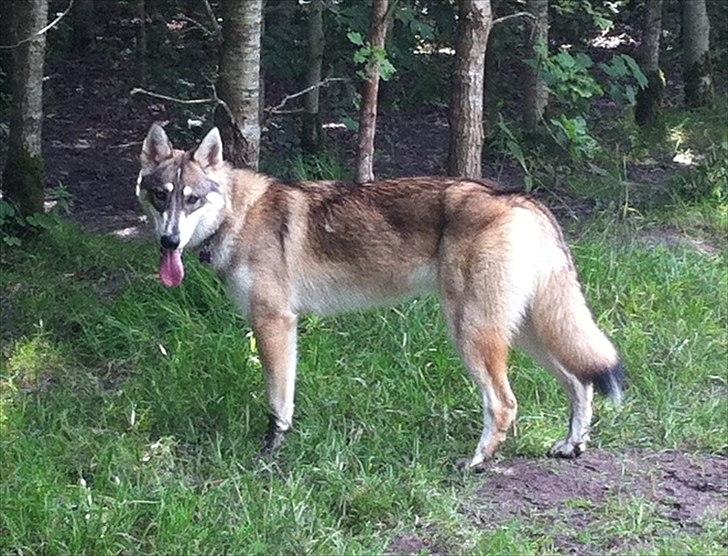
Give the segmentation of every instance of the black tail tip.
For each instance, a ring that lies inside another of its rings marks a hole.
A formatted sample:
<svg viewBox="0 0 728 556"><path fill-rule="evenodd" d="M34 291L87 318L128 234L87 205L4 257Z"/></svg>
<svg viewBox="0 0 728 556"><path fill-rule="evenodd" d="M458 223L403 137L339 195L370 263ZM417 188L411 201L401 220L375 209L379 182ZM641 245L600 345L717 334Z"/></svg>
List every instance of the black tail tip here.
<svg viewBox="0 0 728 556"><path fill-rule="evenodd" d="M621 402L623 396L623 392L626 387L627 381L626 367L622 361L618 361L615 365L605 372L599 374L594 378L593 382L596 389L599 393L609 398L617 404Z"/></svg>

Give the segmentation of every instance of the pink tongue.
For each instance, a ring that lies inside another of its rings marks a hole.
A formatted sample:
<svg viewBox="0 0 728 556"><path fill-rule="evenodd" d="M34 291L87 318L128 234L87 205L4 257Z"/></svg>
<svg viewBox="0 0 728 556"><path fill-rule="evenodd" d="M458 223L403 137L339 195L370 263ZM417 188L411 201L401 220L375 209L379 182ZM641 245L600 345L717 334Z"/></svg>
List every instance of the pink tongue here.
<svg viewBox="0 0 728 556"><path fill-rule="evenodd" d="M184 277L184 268L182 263L181 252L180 250L169 251L165 249L162 253L159 275L162 283L167 287L176 287L180 285Z"/></svg>

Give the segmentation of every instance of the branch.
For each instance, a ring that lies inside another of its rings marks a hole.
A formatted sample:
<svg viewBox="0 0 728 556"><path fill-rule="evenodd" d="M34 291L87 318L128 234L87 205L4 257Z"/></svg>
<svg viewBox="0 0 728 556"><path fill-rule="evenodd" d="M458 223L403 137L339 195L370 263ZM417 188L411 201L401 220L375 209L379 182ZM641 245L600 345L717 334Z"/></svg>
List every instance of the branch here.
<svg viewBox="0 0 728 556"><path fill-rule="evenodd" d="M218 97L214 83L210 83L212 95L211 97L198 99L182 99L157 93L136 87L130 91L130 95L142 94L147 96L181 104L204 104L211 103L216 105L222 107L232 124L235 125L235 118L230 108L226 102Z"/></svg>
<svg viewBox="0 0 728 556"><path fill-rule="evenodd" d="M536 21L536 17L529 12L518 12L516 13L497 18L491 22L491 26L495 26L497 24L502 23L508 20L520 17L525 17L531 19L532 25Z"/></svg>
<svg viewBox="0 0 728 556"><path fill-rule="evenodd" d="M192 24L194 28L200 29L205 35L217 36L216 30L211 30L209 29L201 23L190 17L183 14L179 14L175 17Z"/></svg>
<svg viewBox="0 0 728 556"><path fill-rule="evenodd" d="M218 40L221 38L222 31L220 25L208 0L202 0L205 10L208 16L213 27L214 31L217 36Z"/></svg>
<svg viewBox="0 0 728 556"><path fill-rule="evenodd" d="M0 45L0 49L13 49L27 42L29 42L48 31L60 22L60 21L70 10L73 4L74 0L69 0L69 3L66 9L55 18L52 22L30 36L20 41L13 45Z"/></svg>
<svg viewBox="0 0 728 556"><path fill-rule="evenodd" d="M204 98L200 99L182 99L161 94L150 91L140 88L135 88L130 91L130 95L143 94L151 97L178 103L183 104L203 104L221 101L215 97Z"/></svg>
<svg viewBox="0 0 728 556"><path fill-rule="evenodd" d="M349 78L335 77L328 77L319 82L290 95L285 96L283 100L280 103L273 107L268 107L264 109L265 112L271 114L279 114L292 113L292 111L283 111L281 110L287 102L303 95L317 88L325 86L332 82L343 81L349 81Z"/></svg>

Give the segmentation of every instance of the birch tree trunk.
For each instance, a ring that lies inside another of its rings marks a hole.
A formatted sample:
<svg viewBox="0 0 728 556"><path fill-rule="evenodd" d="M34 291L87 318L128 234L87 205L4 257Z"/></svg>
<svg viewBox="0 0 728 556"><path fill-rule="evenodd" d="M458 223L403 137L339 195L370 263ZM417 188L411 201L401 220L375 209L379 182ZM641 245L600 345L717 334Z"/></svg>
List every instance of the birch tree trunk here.
<svg viewBox="0 0 728 556"><path fill-rule="evenodd" d="M263 0L222 0L221 4L223 21L222 26L223 43L221 50L217 91L219 98L226 103L228 109L222 106L217 107L215 113L215 121L220 130L223 140L225 158L235 165L257 169L259 161L260 139L260 100L259 96L260 76L260 58L261 32L263 12Z"/></svg>
<svg viewBox="0 0 728 556"><path fill-rule="evenodd" d="M683 72L685 103L691 107L707 106L712 100L714 92L709 52L709 38L710 26L707 13L705 0L682 0L682 7Z"/></svg>
<svg viewBox="0 0 728 556"><path fill-rule="evenodd" d="M323 20L323 0L311 0L310 11L308 23L308 69L306 79L306 86L313 86L321 81L324 46ZM304 98L304 111L302 123L301 145L305 152L318 152L323 145L323 136L319 109L320 87L316 87L306 94Z"/></svg>
<svg viewBox="0 0 728 556"><path fill-rule="evenodd" d="M23 215L43 212L44 174L41 147L43 67L44 61L46 36L44 33L16 47L12 80L13 97L11 110L7 157L3 175L3 190L5 200L15 204ZM18 41L32 36L47 24L48 0L18 0L13 7L18 10L15 21L15 33Z"/></svg>
<svg viewBox="0 0 728 556"><path fill-rule="evenodd" d="M635 113L635 120L640 125L649 125L654 123L660 109L665 85L664 77L659 67L660 39L662 28L662 18L663 0L646 0L643 37L639 52L639 62L644 73L648 80L647 87L638 91L636 100Z"/></svg>
<svg viewBox="0 0 728 556"><path fill-rule="evenodd" d="M373 167L374 147L377 113L377 103L380 77L379 64L374 61L368 65L368 79L364 85L359 125L359 136L356 180L359 184L374 181ZM389 0L373 0L372 15L369 38L369 42L373 49L383 50L385 46L387 24L386 22Z"/></svg>
<svg viewBox="0 0 728 556"><path fill-rule="evenodd" d="M537 128L542 118L548 102L548 89L544 80L539 74L539 68L525 64L524 85L525 83L524 112L523 119L526 130L533 131ZM531 58L538 61L539 57L537 53L538 47L544 46L548 49L548 0L527 0L527 11L534 15L535 19L532 25L527 25L526 29L529 39L528 44Z"/></svg>
<svg viewBox="0 0 728 556"><path fill-rule="evenodd" d="M459 18L456 51L456 65L450 111L450 144L448 162L449 175L478 178L481 174L481 163L484 133L483 126L483 89L485 53L492 20L490 0L459 0Z"/></svg>

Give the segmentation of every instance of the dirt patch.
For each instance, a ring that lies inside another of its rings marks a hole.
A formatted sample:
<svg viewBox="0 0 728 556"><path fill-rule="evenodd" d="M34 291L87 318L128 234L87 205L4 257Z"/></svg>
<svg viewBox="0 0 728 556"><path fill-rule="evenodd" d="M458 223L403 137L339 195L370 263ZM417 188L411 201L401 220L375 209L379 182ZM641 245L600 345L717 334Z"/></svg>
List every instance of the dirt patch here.
<svg viewBox="0 0 728 556"><path fill-rule="evenodd" d="M477 492L475 499L466 504L462 511L479 526L494 530L505 523L515 520L537 525L555 533L556 549L580 554L598 551L598 547L584 543L580 534L586 530L598 529L606 513L618 511L619 504L629 505L632 500L644 501L652 507L655 517L670 524L671 532L698 532L706 522L712 519L725 519L728 502L728 458L719 456L697 457L675 452L658 453L635 451L619 454L593 449L575 461L521 459L494 466ZM608 548L617 548L628 539L608 539Z"/></svg>
<svg viewBox="0 0 728 556"><path fill-rule="evenodd" d="M386 552L387 554L400 555L429 554L435 556L448 553L429 538L415 534L407 534L396 537L390 544Z"/></svg>
<svg viewBox="0 0 728 556"><path fill-rule="evenodd" d="M670 249L683 248L691 249L708 256L714 256L720 253L719 238L714 239L698 238L689 236L674 227L668 226L662 228L646 231L640 234L640 239L645 243L651 246L664 246Z"/></svg>

